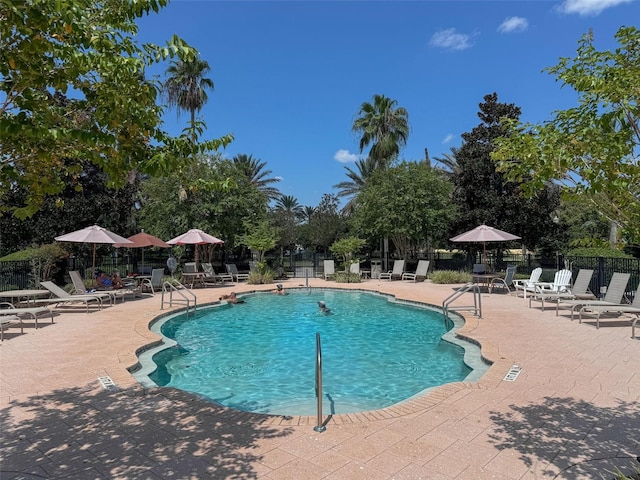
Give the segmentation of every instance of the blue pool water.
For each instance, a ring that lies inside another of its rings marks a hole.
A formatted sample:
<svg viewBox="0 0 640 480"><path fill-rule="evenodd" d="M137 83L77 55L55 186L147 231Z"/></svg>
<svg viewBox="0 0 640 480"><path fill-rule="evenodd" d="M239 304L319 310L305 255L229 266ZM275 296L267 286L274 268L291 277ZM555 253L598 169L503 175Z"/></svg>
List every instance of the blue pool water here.
<svg viewBox="0 0 640 480"><path fill-rule="evenodd" d="M203 395L223 405L245 411L285 415L314 415L317 407L315 392L315 353L316 331L321 334L323 366L323 413L346 413L384 408L413 396L428 388L465 379L472 369L464 363L464 348L441 339L449 329L442 314L434 310L392 302L386 297L369 293L328 290L291 290L286 297L267 293L244 296L245 303L202 309L194 315L182 314L169 319L161 327L161 334L176 341L177 345L152 355L158 368L147 376L157 385L174 387ZM323 299L332 310L328 316L320 313L316 303Z"/></svg>

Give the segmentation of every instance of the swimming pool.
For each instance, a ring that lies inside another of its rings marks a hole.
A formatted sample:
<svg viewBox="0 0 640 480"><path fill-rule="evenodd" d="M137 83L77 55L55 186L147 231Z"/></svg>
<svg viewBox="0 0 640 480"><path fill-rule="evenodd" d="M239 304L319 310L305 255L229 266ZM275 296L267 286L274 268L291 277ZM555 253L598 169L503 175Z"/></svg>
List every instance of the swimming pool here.
<svg viewBox="0 0 640 480"><path fill-rule="evenodd" d="M315 382L315 334L319 331L322 341L323 367L323 411L327 413L346 413L378 409L400 402L438 385L463 380L482 372L483 364L477 361L471 369L468 357L479 358L476 345L451 343L452 335L442 313L413 304L390 301L391 297L358 291L292 289L286 297L267 293L244 296L245 303L201 309L194 315L181 314L169 317L151 327L164 336L170 348L147 352L139 357L144 369L134 375L143 383L173 387L203 395L225 406L251 412L285 415L314 415L316 411ZM317 303L323 299L332 310L330 315L320 314Z"/></svg>

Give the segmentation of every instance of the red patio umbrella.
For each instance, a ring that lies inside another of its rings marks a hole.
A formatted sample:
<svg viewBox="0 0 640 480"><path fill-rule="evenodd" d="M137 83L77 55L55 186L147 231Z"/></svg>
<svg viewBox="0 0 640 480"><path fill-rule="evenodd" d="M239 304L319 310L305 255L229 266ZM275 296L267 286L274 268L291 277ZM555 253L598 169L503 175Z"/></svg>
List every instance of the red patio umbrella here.
<svg viewBox="0 0 640 480"><path fill-rule="evenodd" d="M113 245L117 248L123 247L132 248L142 248L142 266L144 266L144 248L152 246L166 248L171 248L171 245L159 238L143 231L130 237L128 237L129 243L119 243Z"/></svg>

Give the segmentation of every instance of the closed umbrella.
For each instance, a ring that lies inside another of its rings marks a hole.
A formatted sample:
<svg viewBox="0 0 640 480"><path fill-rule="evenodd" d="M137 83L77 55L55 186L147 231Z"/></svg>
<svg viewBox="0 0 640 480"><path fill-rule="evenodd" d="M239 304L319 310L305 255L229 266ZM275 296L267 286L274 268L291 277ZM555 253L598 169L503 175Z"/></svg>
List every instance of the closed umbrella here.
<svg viewBox="0 0 640 480"><path fill-rule="evenodd" d="M471 230L451 238L449 239L454 242L462 242L477 243L482 242L483 246L483 259L486 264L486 242L495 242L508 241L520 239L521 238L493 227L492 227L483 224Z"/></svg>
<svg viewBox="0 0 640 480"><path fill-rule="evenodd" d="M198 263L198 252L197 245L214 244L222 244L225 242L199 229L190 229L190 230L166 242L169 244L174 245L184 245L191 244L196 246L195 251L195 262Z"/></svg>
<svg viewBox="0 0 640 480"><path fill-rule="evenodd" d="M144 266L144 248L152 246L166 248L171 248L171 245L159 238L143 231L132 236L128 237L129 243L117 243L113 246L117 248L123 247L134 248L142 248L142 266Z"/></svg>
<svg viewBox="0 0 640 480"><path fill-rule="evenodd" d="M95 225L56 237L54 240L81 243L93 243L93 251L92 274L95 270L96 248L96 244L100 243L105 244L129 244L134 243L129 240L106 229L97 225Z"/></svg>

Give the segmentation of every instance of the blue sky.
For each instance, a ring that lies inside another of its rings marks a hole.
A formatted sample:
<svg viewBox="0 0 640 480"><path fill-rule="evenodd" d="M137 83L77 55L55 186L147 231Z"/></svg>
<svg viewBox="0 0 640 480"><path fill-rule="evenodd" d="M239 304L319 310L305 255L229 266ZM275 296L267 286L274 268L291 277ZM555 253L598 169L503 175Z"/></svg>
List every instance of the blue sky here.
<svg viewBox="0 0 640 480"><path fill-rule="evenodd" d="M523 121L539 123L551 118L553 111L576 106L577 95L542 69L556 65L560 57L575 57L580 37L592 29L597 50L615 50L614 34L621 27L639 23L640 3L635 0L497 1L216 1L175 0L165 9L140 20L139 42L164 43L174 33L196 48L210 65L215 88L200 115L208 127L206 139L232 133L236 140L222 153L226 157L248 153L266 163L273 176L282 180L276 185L283 194L295 196L302 205L316 206L324 193L337 193L333 186L347 179L345 171L359 156L359 138L350 129L361 104L372 100L374 93L392 98L408 111L411 132L400 158L415 161L423 159L425 146L432 160L460 146L461 134L479 125L478 106L486 94L497 92L499 102L513 103L521 108ZM188 115L177 116L173 109L165 114L166 130L177 135L186 125ZM166 64L147 71L147 76L163 75Z"/></svg>

